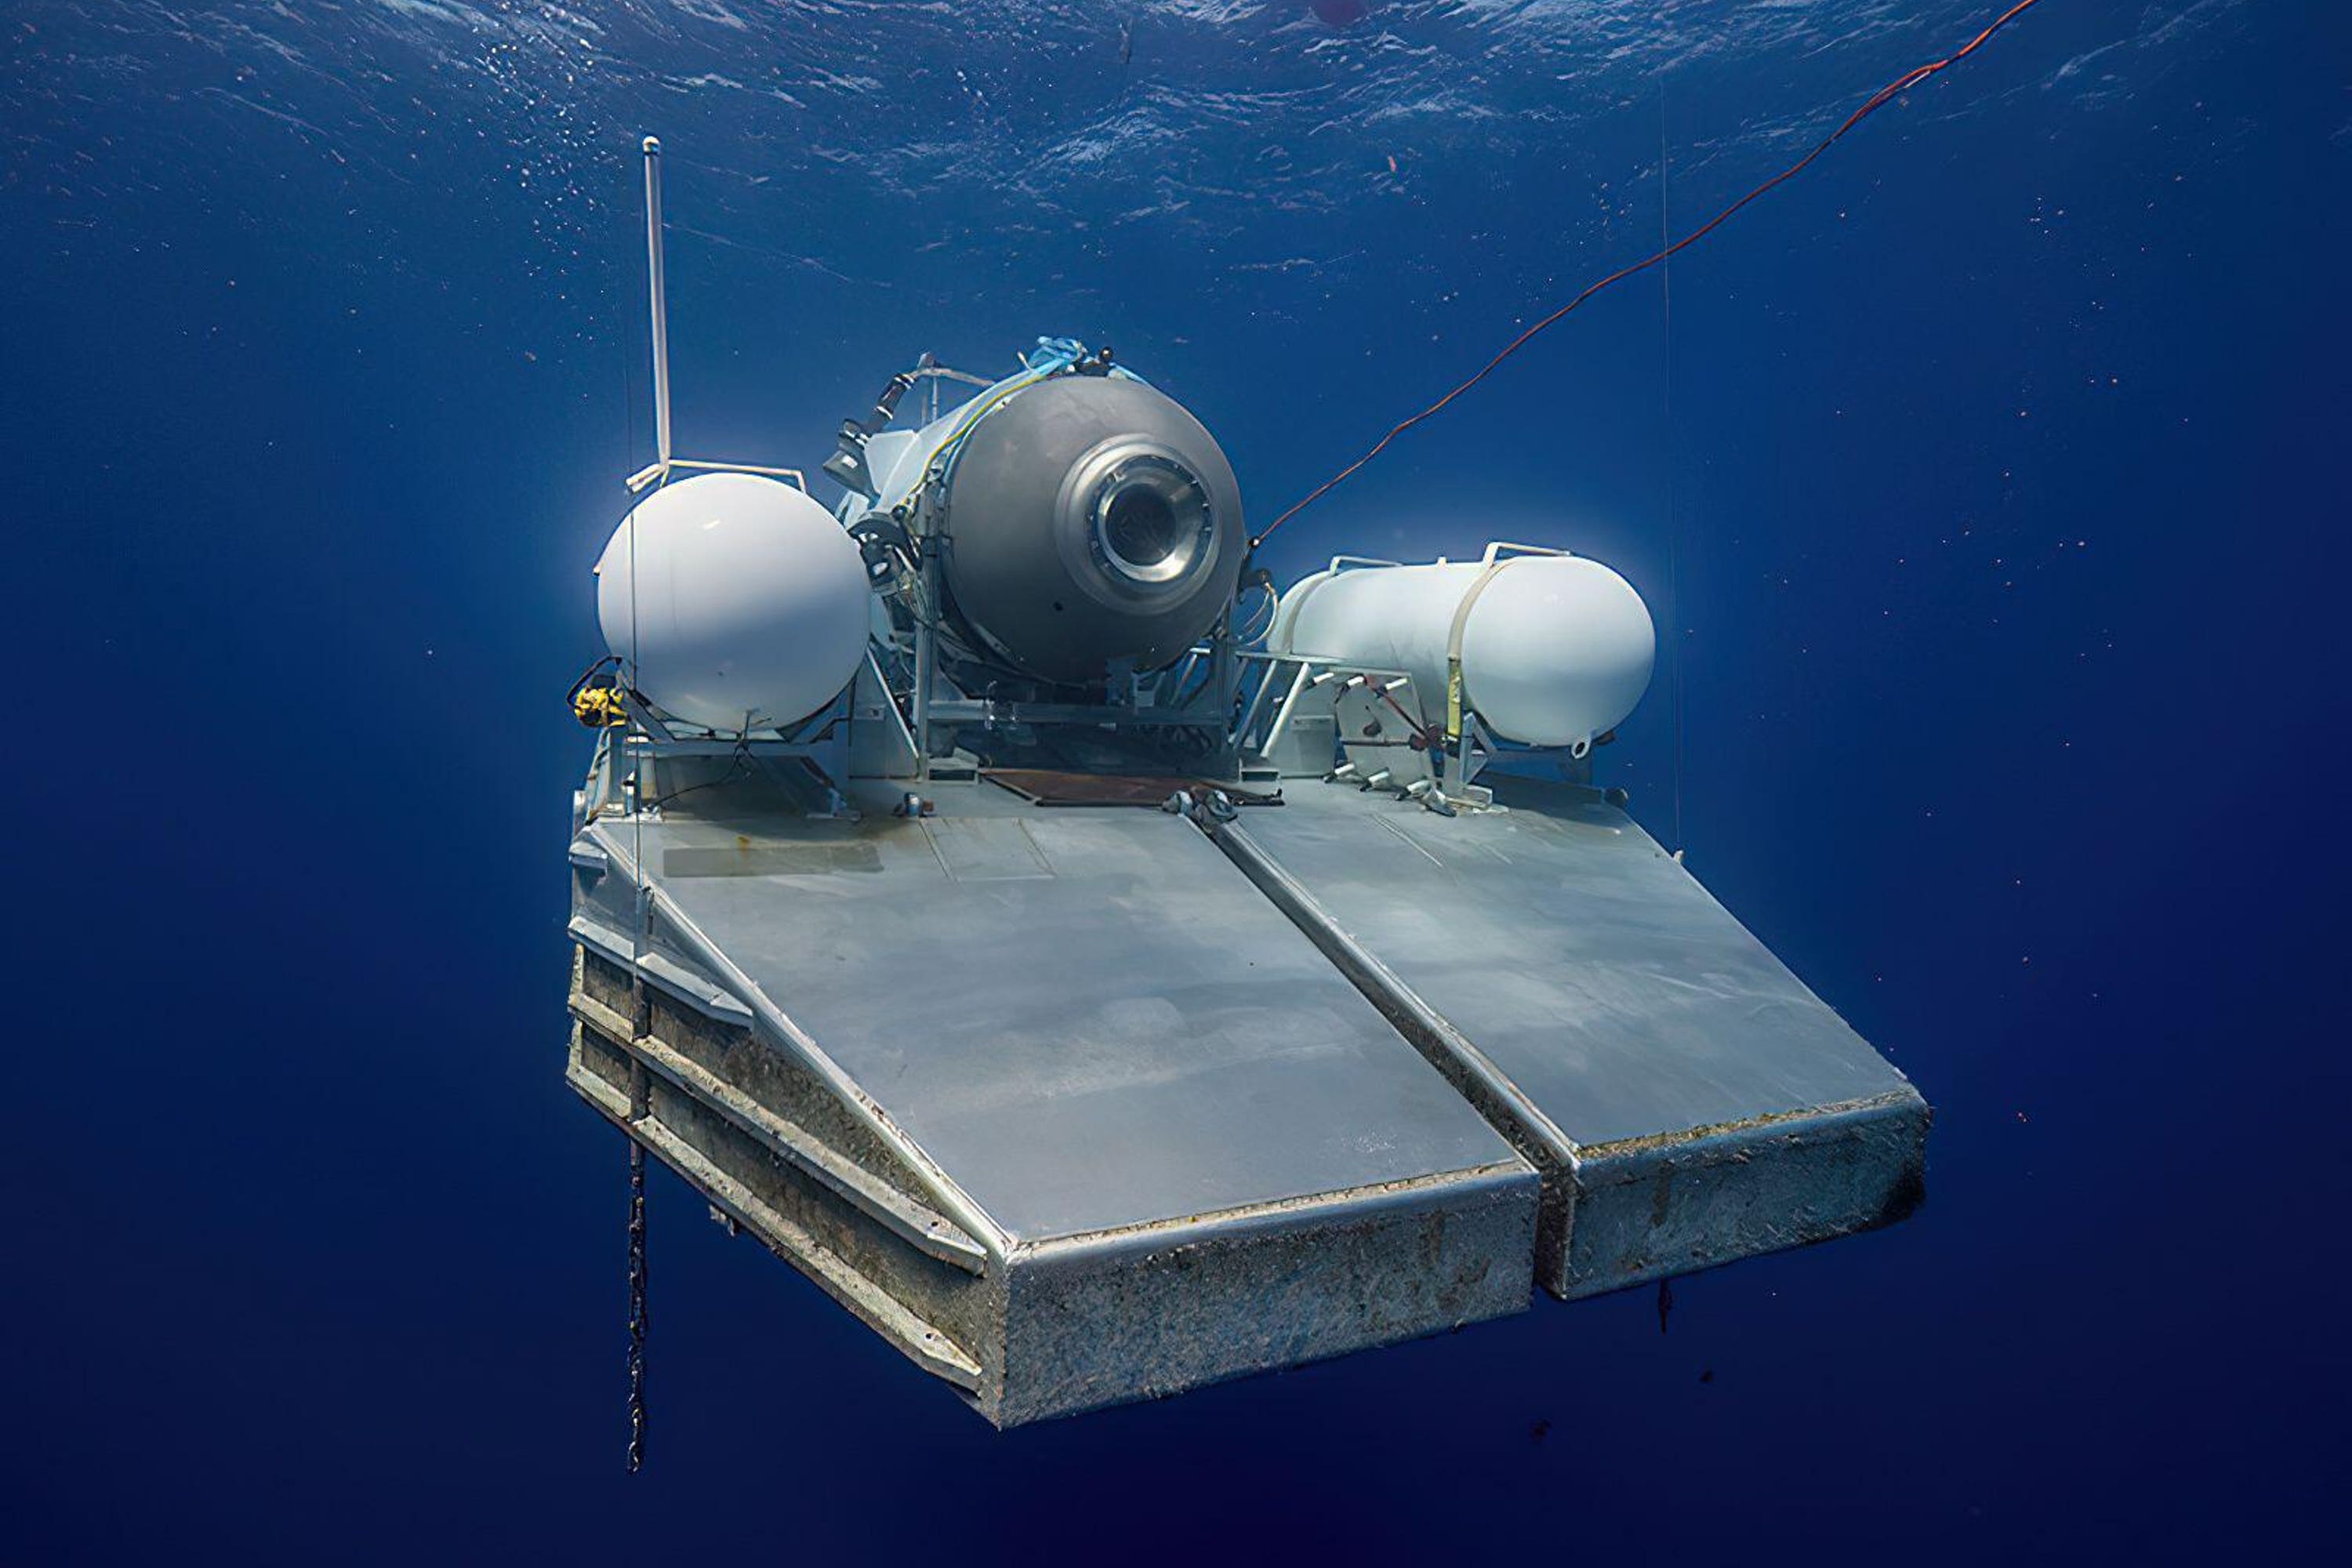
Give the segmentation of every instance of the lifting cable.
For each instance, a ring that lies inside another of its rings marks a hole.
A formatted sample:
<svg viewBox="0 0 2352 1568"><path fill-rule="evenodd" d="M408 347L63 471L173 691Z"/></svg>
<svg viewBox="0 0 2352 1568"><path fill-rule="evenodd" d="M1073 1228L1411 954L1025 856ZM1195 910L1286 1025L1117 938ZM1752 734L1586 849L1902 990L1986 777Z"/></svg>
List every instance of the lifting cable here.
<svg viewBox="0 0 2352 1568"><path fill-rule="evenodd" d="M1675 504L1672 311L1671 307L1671 257L1661 260L1661 517L1666 538L1666 610L1672 647L1669 701L1672 740L1671 806L1673 853L1679 859L1687 847L1684 827L1685 663L1689 648L1688 629L1684 626L1681 584L1681 531ZM1663 247L1672 239L1669 182L1670 167L1666 87L1662 78L1659 89L1659 237Z"/></svg>
<svg viewBox="0 0 2352 1568"><path fill-rule="evenodd" d="M1429 406L1395 425L1366 453L1331 477L1275 519L1250 542L1254 551L1286 521L1373 461L1402 434L1433 416L1480 383L1527 343L1595 295L1619 282L1658 265L1703 238L1756 200L1805 170L1863 121L1894 99L1969 57L2040 0L2018 0L1967 44L1949 56L1907 71L1877 91L1794 163L1747 193L1698 228L1652 255L1604 277L1519 333L1476 372Z"/></svg>

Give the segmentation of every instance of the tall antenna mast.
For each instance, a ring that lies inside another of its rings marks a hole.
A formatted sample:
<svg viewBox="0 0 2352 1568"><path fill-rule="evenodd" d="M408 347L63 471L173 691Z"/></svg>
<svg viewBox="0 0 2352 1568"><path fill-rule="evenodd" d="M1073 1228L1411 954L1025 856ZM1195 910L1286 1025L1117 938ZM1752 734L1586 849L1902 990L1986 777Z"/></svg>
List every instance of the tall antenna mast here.
<svg viewBox="0 0 2352 1568"><path fill-rule="evenodd" d="M805 478L798 468L676 458L673 451L667 346L665 258L659 140L649 134L642 139L648 276L649 310L656 449L656 461L628 477L625 487L633 493L667 481L674 470L744 473L789 480L806 491Z"/></svg>
<svg viewBox="0 0 2352 1568"><path fill-rule="evenodd" d="M655 429L657 475L666 479L673 456L669 390L659 140L650 134L643 139L644 168Z"/></svg>

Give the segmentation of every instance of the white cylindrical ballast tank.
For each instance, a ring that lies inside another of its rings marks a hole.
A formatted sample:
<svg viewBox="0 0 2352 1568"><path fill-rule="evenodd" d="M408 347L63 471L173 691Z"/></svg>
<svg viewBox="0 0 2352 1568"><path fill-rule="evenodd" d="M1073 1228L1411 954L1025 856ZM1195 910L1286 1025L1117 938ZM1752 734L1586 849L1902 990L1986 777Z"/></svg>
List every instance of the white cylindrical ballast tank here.
<svg viewBox="0 0 2352 1568"><path fill-rule="evenodd" d="M1307 577L1284 595L1266 642L1277 657L1311 658L1343 669L1395 670L1410 676L1423 723L1443 725L1448 717L1448 679L1458 616L1463 701L1496 736L1523 743L1580 749L1626 719L1646 689L1654 659L1654 628L1643 600L1622 577L1597 562L1564 553L1499 554L1492 548L1483 562L1338 567Z"/></svg>
<svg viewBox="0 0 2352 1568"><path fill-rule="evenodd" d="M851 679L866 652L869 621L869 592L859 550L824 507L803 491L782 482L747 474L715 473L671 482L645 498L618 527L596 565L598 617L608 648L634 668L632 683L651 703L681 721L730 733L796 722L822 709Z"/></svg>

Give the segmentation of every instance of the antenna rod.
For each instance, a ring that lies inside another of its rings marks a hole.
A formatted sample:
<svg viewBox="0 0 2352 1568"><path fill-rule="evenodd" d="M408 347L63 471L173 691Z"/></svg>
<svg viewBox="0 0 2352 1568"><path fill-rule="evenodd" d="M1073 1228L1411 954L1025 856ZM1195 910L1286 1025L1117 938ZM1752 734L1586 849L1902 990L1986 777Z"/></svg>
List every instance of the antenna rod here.
<svg viewBox="0 0 2352 1568"><path fill-rule="evenodd" d="M646 136L641 145L644 155L655 426L657 474L666 479L672 462L672 447L668 374L659 144L656 137Z"/></svg>

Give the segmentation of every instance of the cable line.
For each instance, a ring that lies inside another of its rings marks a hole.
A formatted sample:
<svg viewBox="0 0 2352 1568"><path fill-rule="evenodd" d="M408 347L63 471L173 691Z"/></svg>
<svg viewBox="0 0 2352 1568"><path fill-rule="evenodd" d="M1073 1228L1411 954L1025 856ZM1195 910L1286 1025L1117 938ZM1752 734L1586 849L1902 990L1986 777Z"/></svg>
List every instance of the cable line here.
<svg viewBox="0 0 2352 1568"><path fill-rule="evenodd" d="M1702 239L1756 200L1803 172L1858 124L1895 98L1966 58L2017 17L2039 4L2042 0L2020 0L1955 53L1906 72L1877 91L1796 163L1747 193L1697 229L1655 253L1604 277L1515 337L1475 373L1424 409L1394 425L1370 450L1318 486L1273 521L1250 542L1253 551L1292 518L1365 467L1406 431L1430 418L1478 384L1528 342L1603 290L1663 262Z"/></svg>

